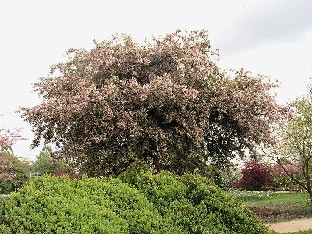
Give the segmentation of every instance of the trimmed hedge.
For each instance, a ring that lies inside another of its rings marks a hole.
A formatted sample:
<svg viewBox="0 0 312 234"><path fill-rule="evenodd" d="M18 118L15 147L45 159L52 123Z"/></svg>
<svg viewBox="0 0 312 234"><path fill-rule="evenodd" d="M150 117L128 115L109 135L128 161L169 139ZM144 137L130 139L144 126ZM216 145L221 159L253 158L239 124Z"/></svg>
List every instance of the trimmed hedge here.
<svg viewBox="0 0 312 234"><path fill-rule="evenodd" d="M194 175L188 174L181 176L176 176L168 172L163 172L154 176L149 172L142 173L138 175L135 171L131 171L122 177L123 181L133 186L145 195L154 205L163 218L172 225L176 226L180 229L179 233L247 233L251 234L256 233L268 233L268 231L253 213L232 197L227 196L226 193L214 185L207 179L199 175Z"/></svg>
<svg viewBox="0 0 312 234"><path fill-rule="evenodd" d="M137 174L131 171L119 178L90 178L84 177L80 180L61 177L44 176L33 179L30 184L22 188L16 193L12 193L11 197L2 200L0 207L0 233L105 233L109 234L114 233L162 233L181 233L267 233L268 231L255 215L228 196L221 190L211 184L203 177L196 175L175 176L169 173L162 173L155 175L148 172Z"/></svg>

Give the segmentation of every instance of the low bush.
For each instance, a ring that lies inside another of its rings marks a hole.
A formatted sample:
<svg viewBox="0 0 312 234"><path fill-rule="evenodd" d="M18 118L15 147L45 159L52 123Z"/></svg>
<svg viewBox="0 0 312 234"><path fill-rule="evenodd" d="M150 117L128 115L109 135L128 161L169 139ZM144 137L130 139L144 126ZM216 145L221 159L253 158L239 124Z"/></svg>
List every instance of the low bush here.
<svg viewBox="0 0 312 234"><path fill-rule="evenodd" d="M169 173L162 173L154 175L148 172L137 174L132 171L119 178L90 178L84 177L80 180L67 177L40 176L32 180L29 185L22 188L17 192L12 193L10 197L1 200L0 211L0 232L5 233L117 233L202 233L266 233L269 232L254 215L235 200L228 196L220 189L211 184L203 177L196 175L175 176Z"/></svg>

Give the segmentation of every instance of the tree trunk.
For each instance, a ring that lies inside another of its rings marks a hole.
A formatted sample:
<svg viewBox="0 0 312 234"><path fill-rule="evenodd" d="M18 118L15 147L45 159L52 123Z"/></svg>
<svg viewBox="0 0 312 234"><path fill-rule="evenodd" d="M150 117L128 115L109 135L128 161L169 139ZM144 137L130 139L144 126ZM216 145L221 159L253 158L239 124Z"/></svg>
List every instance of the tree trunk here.
<svg viewBox="0 0 312 234"><path fill-rule="evenodd" d="M153 173L157 174L158 173L160 172L160 168L159 159L157 156L158 155L152 154L151 156L153 161L152 164L153 168L151 169L153 169Z"/></svg>
<svg viewBox="0 0 312 234"><path fill-rule="evenodd" d="M151 158L152 158L152 169L151 167L152 172L156 174L160 172L160 166L159 157L157 155L157 147L156 143L152 140L150 140L150 151L148 156Z"/></svg>

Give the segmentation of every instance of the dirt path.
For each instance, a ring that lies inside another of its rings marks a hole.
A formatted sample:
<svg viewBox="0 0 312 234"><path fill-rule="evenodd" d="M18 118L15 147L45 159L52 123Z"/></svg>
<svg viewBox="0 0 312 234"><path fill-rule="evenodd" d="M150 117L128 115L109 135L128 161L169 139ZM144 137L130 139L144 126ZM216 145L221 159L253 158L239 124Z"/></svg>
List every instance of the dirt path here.
<svg viewBox="0 0 312 234"><path fill-rule="evenodd" d="M307 230L312 229L312 218L308 218L306 219L302 219L289 221L277 223L270 224L266 224L269 228L277 232L282 233L294 232L303 231Z"/></svg>

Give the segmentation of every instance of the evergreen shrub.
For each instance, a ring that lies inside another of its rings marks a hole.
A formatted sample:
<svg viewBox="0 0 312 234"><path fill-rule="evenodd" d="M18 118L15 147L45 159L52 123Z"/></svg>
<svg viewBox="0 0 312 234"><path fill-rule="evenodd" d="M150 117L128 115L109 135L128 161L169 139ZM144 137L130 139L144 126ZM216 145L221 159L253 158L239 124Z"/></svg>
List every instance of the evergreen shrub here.
<svg viewBox="0 0 312 234"><path fill-rule="evenodd" d="M0 232L5 233L104 233L110 234L115 233L162 233L178 234L189 233L268 233L268 231L255 215L220 189L211 184L207 179L198 175L192 175L176 176L168 172L164 172L154 175L149 172L138 173L130 171L118 178L94 178L82 177L82 179L71 179L67 176L55 177L47 175L34 178L30 183L16 192L12 193L10 197L1 200L0 209Z"/></svg>

